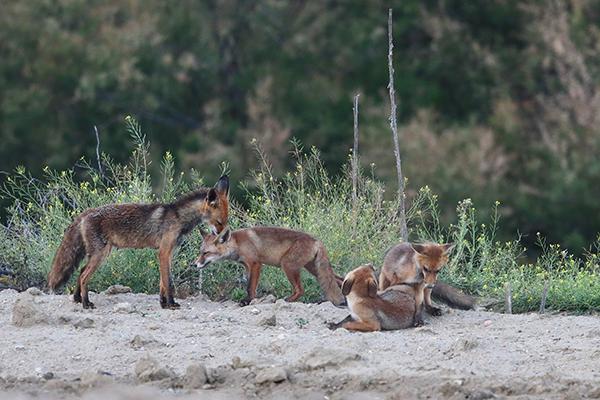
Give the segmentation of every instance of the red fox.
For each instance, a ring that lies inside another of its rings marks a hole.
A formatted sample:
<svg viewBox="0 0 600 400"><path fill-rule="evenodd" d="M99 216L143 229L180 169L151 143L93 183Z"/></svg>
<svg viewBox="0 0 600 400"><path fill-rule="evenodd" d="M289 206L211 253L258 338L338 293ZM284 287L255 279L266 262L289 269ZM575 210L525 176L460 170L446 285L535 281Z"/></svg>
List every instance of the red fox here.
<svg viewBox="0 0 600 400"><path fill-rule="evenodd" d="M56 253L48 278L49 289L54 290L66 283L83 258L87 255L87 262L81 271L74 294L74 302L81 302L84 308L94 308L94 304L89 300L87 285L92 275L110 253L112 248L157 248L160 267L160 303L163 308L177 309L180 305L174 301L170 278L171 256L180 239L201 222L207 222L215 232L220 232L227 226L229 181L228 177L224 174L212 188L201 188L185 195L172 203L164 204L113 204L90 209L79 214L65 232L64 237Z"/></svg>
<svg viewBox="0 0 600 400"><path fill-rule="evenodd" d="M384 258L384 262L380 274L379 289L383 290L390 286L402 284L411 286L414 290L417 310L414 322L418 325L423 323L422 314L423 306L428 313L437 316L441 315L441 309L433 305L431 299L432 293L453 307L465 309L470 309L474 307L475 301L473 297L466 295L449 285L437 281L437 276L440 270L448 262L448 254L452 248L453 244L436 244L432 243L420 244L401 243L389 249Z"/></svg>
<svg viewBox="0 0 600 400"><path fill-rule="evenodd" d="M281 267L292 285L293 293L285 300L292 302L297 300L304 292L300 277L300 271L303 267L316 277L328 300L337 306L342 305L345 301L340 289L342 278L335 275L329 261L325 247L322 243L306 233L285 228L271 227L255 227L230 232L226 230L220 235L208 234L203 236L203 241L200 254L195 263L200 269L215 261L226 259L236 261L244 265L249 275L247 290L247 296L240 305L247 305L255 296L262 265L266 264Z"/></svg>
<svg viewBox="0 0 600 400"><path fill-rule="evenodd" d="M347 299L347 303L351 313L351 318L347 318L339 324L331 324L330 328L335 329L340 325L347 330L368 332L372 331L405 329L413 326L416 306L414 297L410 288L404 285L392 286L383 291L378 292L376 277L372 264L365 264L348 273L343 281L342 290Z"/></svg>

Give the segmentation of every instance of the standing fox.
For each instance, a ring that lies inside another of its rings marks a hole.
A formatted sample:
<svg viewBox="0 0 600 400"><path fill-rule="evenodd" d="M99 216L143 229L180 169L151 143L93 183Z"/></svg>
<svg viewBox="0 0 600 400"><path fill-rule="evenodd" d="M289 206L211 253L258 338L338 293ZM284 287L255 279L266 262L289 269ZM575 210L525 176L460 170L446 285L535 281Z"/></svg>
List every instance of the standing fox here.
<svg viewBox="0 0 600 400"><path fill-rule="evenodd" d="M391 248L385 255L382 269L380 274L379 289L383 290L393 285L403 284L413 287L416 304L415 324L419 325L423 324L422 313L424 308L429 313L436 316L441 315L441 309L432 304L431 295L438 297L453 307L464 309L472 309L476 301L473 297L466 295L449 285L437 281L437 276L440 270L448 262L448 254L452 248L453 244L436 244L432 243L420 244L401 243Z"/></svg>
<svg viewBox="0 0 600 400"><path fill-rule="evenodd" d="M289 229L274 227L257 227L232 231L227 230L219 235L210 234L204 235L201 249L201 253L195 262L200 269L215 261L226 259L236 261L244 265L249 275L247 291L247 296L240 305L247 305L255 296L262 265L266 264L281 267L285 273L293 288L293 293L285 300L291 302L296 301L304 292L300 277L300 271L303 267L316 277L328 300L337 306L342 305L345 301L340 289L342 278L335 275L328 258L326 250L322 243L306 233Z"/></svg>
<svg viewBox="0 0 600 400"><path fill-rule="evenodd" d="M374 269L370 263L359 267L348 273L343 281L342 292L346 297L351 316L336 324L330 324L330 329L335 329L341 326L347 330L367 332L383 330L394 330L408 328L414 326L414 317L416 308L415 299L410 288L404 285L392 286L383 291L379 292Z"/></svg>
<svg viewBox="0 0 600 400"><path fill-rule="evenodd" d="M201 188L184 196L172 203L164 204L115 204L89 209L79 214L67 229L55 256L48 278L48 286L53 290L66 283L83 258L87 255L87 262L81 271L74 294L74 302L81 302L84 308L94 308L94 304L89 300L87 285L92 275L110 253L112 248L157 248L160 267L160 303L162 308L179 309L179 304L174 301L170 279L171 258L175 248L183 237L201 222L207 222L215 232L220 232L227 226L229 179L225 174L218 181L213 188Z"/></svg>

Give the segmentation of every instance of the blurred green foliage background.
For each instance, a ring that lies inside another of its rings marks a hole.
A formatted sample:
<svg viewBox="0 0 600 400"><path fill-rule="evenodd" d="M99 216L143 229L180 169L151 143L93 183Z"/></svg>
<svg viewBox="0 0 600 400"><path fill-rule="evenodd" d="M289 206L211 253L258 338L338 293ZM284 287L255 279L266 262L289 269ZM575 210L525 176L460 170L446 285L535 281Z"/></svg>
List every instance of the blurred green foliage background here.
<svg viewBox="0 0 600 400"><path fill-rule="evenodd" d="M484 206L501 200L502 236L511 238L518 230L526 244L533 244L538 233L579 253L595 239L600 226L600 94L600 3L592 0L536 1L486 0L311 1L83 0L3 0L0 22L0 170L10 172L22 164L35 176L42 176L43 168L69 169L83 156L95 160L96 142L93 126L100 132L101 150L121 162L127 160L133 146L122 126L124 115L133 114L141 121L151 145L153 175L159 176L161 156L170 149L180 169L196 168L210 182L219 172L219 162L229 161L234 181L244 181L257 163L250 141L256 137L278 172L292 165L289 140L295 136L305 145L320 148L325 168L335 172L346 162L352 142L352 96L360 92L361 165L369 171L375 162L375 176L394 187L395 173L388 120L387 73L387 8L394 10L396 88L399 102L400 140L411 199L420 186L428 185L439 197L442 218L452 219L457 202L467 197Z"/></svg>

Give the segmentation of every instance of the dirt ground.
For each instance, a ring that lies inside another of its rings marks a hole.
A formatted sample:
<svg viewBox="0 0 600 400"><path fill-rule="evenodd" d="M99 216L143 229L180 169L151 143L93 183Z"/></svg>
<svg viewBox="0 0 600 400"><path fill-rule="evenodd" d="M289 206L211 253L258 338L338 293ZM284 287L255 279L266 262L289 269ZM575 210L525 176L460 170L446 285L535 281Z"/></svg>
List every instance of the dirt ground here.
<svg viewBox="0 0 600 400"><path fill-rule="evenodd" d="M115 399L179 398L226 399L236 398L369 399L441 398L462 399L519 398L559 399L600 398L600 318L595 316L538 315L508 315L479 311L459 311L448 309L443 316L429 318L425 327L392 332L352 333L344 330L330 331L325 323L341 320L348 312L328 304L287 303L266 298L262 303L241 308L232 302L218 303L197 297L180 300L181 310L160 310L157 296L128 293L91 295L98 309L84 310L64 295L46 295L34 289L20 294L12 290L0 290L0 399L60 398Z"/></svg>

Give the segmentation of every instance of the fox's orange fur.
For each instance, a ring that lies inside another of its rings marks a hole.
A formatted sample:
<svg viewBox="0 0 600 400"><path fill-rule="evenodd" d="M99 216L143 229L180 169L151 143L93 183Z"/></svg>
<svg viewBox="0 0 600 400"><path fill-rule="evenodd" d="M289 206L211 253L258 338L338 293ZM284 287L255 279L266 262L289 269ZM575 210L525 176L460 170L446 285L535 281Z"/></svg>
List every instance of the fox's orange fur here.
<svg viewBox="0 0 600 400"><path fill-rule="evenodd" d="M295 302L304 292L300 278L300 271L303 267L316 277L328 300L337 305L343 304L344 298L340 290L341 278L335 275L329 261L325 247L321 242L306 233L285 228L271 227L254 227L217 235L211 234L204 236L200 254L196 261L197 267L202 268L212 262L224 259L234 260L244 265L249 275L247 291L247 297L242 301L242 305L248 304L256 295L256 290L261 270L263 264L281 267L293 287L293 293L286 300Z"/></svg>
<svg viewBox="0 0 600 400"><path fill-rule="evenodd" d="M378 287L374 269L371 264L366 264L355 269L347 274L342 285L342 291L346 298L351 314L351 320L345 319L341 326L349 330L366 332L384 330L394 330L408 328L414 325L414 318L416 306L412 292L403 285L388 287L385 291L378 292Z"/></svg>
<svg viewBox="0 0 600 400"><path fill-rule="evenodd" d="M179 308L173 297L170 278L171 258L174 250L181 238L201 222L206 222L219 233L226 227L228 218L228 199L229 181L227 176L222 176L213 188L201 188L182 197L173 203L163 204L114 204L86 210L77 216L72 224L66 229L63 240L56 253L48 278L48 286L53 290L66 283L83 258L87 256L87 261L80 274L74 294L74 301L81 302L84 308L95 308L89 300L87 285L92 275L110 253L112 248L157 248L160 267L160 303L163 308Z"/></svg>
<svg viewBox="0 0 600 400"><path fill-rule="evenodd" d="M432 293L458 308L472 308L474 304L474 299L445 284L437 282L437 275L448 261L448 255L453 245L449 244L438 244L432 243L418 244L402 243L393 247L386 253L380 275L379 289L384 290L390 286L404 284L413 288L416 304L415 324L423 324L422 314L423 308L432 315L441 315L441 309L433 305L431 298Z"/></svg>

